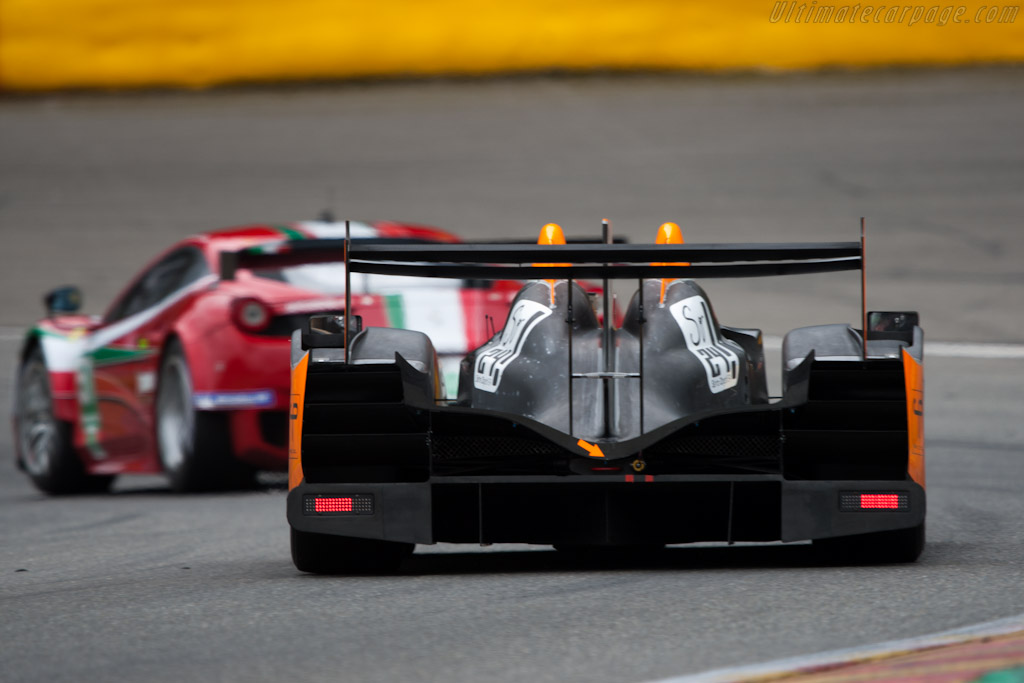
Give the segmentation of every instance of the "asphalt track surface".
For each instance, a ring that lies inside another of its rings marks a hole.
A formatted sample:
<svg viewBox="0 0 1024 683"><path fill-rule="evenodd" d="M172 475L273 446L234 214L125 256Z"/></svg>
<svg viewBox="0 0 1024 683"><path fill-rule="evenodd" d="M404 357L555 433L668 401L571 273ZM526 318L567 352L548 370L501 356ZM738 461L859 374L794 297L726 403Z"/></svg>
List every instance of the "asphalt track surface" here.
<svg viewBox="0 0 1024 683"><path fill-rule="evenodd" d="M183 234L223 225L310 217L329 204L341 217L402 219L447 226L470 238L533 234L545 221L560 221L570 233L595 232L603 216L635 241L648 240L663 219L680 221L688 241L856 240L860 215L868 217L869 306L919 309L929 340L1024 344L1024 71L998 70L770 77L649 77L447 82L190 93L0 98L0 410L7 414L19 329L38 315L41 292L64 281L83 285L89 312L98 312L142 262ZM1024 613L1024 407L1024 361L934 356L926 364L929 542L921 562L910 566L831 567L816 565L802 546L673 548L656 561L574 566L547 548L422 546L398 577L318 577L300 574L290 563L281 484L243 495L171 496L159 478L122 479L113 495L51 500L39 495L12 466L10 434L0 430L0 457L9 464L0 484L0 676L3 681L438 680L641 681L916 636ZM721 320L778 335L799 324L856 321L860 286L853 274L705 283Z"/></svg>

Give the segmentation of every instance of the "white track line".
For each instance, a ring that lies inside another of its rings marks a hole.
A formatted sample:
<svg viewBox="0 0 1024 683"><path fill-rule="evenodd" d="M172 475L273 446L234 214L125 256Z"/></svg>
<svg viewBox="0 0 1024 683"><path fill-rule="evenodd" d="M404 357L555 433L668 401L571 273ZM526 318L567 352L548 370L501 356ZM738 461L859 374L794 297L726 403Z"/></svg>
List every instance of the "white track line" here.
<svg viewBox="0 0 1024 683"><path fill-rule="evenodd" d="M866 646L842 649L805 656L793 657L759 664L714 670L692 675L661 679L655 683L721 683L739 681L761 681L772 680L803 670L851 664L863 661L871 661L933 648L960 644L988 637L992 637L1024 631L1024 615L1016 616L915 638L889 641Z"/></svg>
<svg viewBox="0 0 1024 683"><path fill-rule="evenodd" d="M926 357L957 358L993 360L1017 360L1024 359L1024 344L994 343L972 343L929 341L925 340ZM0 342L15 341L21 341L24 337L26 328L22 328L7 326L0 326ZM764 345L767 350L781 350L782 338L775 336L764 336Z"/></svg>
<svg viewBox="0 0 1024 683"><path fill-rule="evenodd" d="M932 342L925 341L925 357L932 356L951 358L1000 359L1024 359L1024 345L1020 344L976 343Z"/></svg>

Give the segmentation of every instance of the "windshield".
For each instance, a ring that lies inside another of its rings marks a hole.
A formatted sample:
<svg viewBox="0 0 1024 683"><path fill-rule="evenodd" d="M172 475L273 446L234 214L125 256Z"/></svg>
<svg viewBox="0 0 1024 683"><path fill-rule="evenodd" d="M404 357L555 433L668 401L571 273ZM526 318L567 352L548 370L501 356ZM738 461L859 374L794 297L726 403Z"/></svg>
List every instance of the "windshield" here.
<svg viewBox="0 0 1024 683"><path fill-rule="evenodd" d="M345 269L343 263L312 264L275 268L260 268L251 271L254 276L286 283L304 289L330 295L343 294L345 290ZM465 286L462 280L445 278L429 278L405 276L352 273L352 294L389 294L416 289L458 289Z"/></svg>

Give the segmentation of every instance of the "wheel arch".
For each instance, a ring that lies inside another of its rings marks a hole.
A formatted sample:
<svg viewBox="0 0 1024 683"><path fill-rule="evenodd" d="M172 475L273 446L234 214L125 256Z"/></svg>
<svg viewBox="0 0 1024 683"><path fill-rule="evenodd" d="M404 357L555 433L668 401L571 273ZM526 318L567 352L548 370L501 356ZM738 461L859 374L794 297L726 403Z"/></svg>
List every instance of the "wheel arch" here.
<svg viewBox="0 0 1024 683"><path fill-rule="evenodd" d="M200 387L205 387L210 383L213 372L211 365L200 350L202 342L198 339L198 335L188 327L179 324L172 328L165 337L161 348L157 368L158 375L170 350L175 343L179 346L184 355L193 393Z"/></svg>
<svg viewBox="0 0 1024 683"><path fill-rule="evenodd" d="M40 336L42 335L38 329L34 328L26 332L20 348L18 358L19 364L25 362L32 351L36 348L41 347ZM44 361L45 359L45 350L44 352Z"/></svg>
<svg viewBox="0 0 1024 683"><path fill-rule="evenodd" d="M58 335L48 335L37 326L27 331L19 352L15 377L12 387L11 403L12 421L16 416L18 402L19 378L22 370L34 351L39 351L46 369L49 386L54 405L55 418L75 426L79 420L77 390L77 365L81 353L71 347L72 341ZM62 374L66 375L62 380L57 376ZM44 343L48 338L51 343ZM66 376L71 375L70 382Z"/></svg>

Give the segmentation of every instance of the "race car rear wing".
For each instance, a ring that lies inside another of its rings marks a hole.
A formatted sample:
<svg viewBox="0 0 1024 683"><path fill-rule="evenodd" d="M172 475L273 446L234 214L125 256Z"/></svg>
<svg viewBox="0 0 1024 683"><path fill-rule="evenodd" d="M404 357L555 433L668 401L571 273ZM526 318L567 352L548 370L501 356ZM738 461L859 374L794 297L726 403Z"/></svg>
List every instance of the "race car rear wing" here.
<svg viewBox="0 0 1024 683"><path fill-rule="evenodd" d="M277 267L307 263L346 262L352 272L443 278L512 280L521 279L620 279L682 277L695 278L728 278L834 272L860 269L863 261L861 242L810 243L691 244L677 245L587 244L550 245L486 243L420 243L412 244L352 241L347 250L344 238L287 241L221 254L221 279L233 279L239 268Z"/></svg>
<svg viewBox="0 0 1024 683"><path fill-rule="evenodd" d="M601 279L606 284L611 279L676 278L737 278L834 272L861 270L863 330L867 328L864 261L865 250L864 221L862 217L860 242L707 244L625 244L612 241L609 222L602 222L606 243L553 245L492 243L403 243L398 241L364 240L338 239L294 240L251 247L240 251L221 253L221 279L233 279L239 268L279 267L307 263L344 262L346 273L345 345L347 361L351 287L348 283L353 272L424 277L484 280L579 279ZM866 337L864 333L863 356L867 357Z"/></svg>

